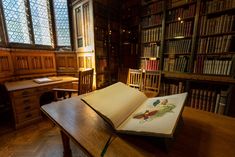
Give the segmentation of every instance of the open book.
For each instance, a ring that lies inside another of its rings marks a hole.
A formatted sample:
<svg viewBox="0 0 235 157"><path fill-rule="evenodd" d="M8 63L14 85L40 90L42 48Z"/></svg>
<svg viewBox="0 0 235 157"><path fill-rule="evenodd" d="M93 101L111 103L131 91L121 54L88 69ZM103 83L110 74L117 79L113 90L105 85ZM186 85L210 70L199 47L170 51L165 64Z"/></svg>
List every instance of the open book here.
<svg viewBox="0 0 235 157"><path fill-rule="evenodd" d="M143 93L136 89L130 87L125 84L119 82L112 85L102 89L96 91L89 94L82 98L83 102L84 101L99 114L109 123L113 126L116 131L124 133L139 134L143 135L152 136L173 137L174 132L178 121L181 115L184 103L187 97L187 93L178 94L161 97L147 98Z"/></svg>

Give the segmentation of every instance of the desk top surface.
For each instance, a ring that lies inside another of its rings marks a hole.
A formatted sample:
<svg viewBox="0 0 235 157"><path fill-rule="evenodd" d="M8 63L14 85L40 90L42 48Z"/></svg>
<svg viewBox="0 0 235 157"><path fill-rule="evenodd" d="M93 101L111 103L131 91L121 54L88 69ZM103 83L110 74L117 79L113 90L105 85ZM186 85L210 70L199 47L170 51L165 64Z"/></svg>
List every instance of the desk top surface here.
<svg viewBox="0 0 235 157"><path fill-rule="evenodd" d="M141 157L145 156L150 157L154 156L163 157L187 157L189 156L194 157L202 156L211 157L234 156L235 152L235 118L216 115L215 114L197 110L187 107L184 108L183 115L184 124L180 129L169 149L168 153L162 150L157 144L152 142L151 137L124 135L117 135L115 132L100 116L79 99L81 98L77 96L72 98L42 106L42 111L49 117L78 144L89 152L93 156L100 156L105 144L111 135L113 137L105 155L108 157L134 157Z"/></svg>
<svg viewBox="0 0 235 157"><path fill-rule="evenodd" d="M32 80L34 79L28 80L23 80L19 81L7 82L6 81L5 86L7 90L8 91L13 91L25 89L31 88L35 88L37 87L50 85L63 83L77 81L78 79L78 78L67 76L58 76L56 77L47 77L50 78L54 79L57 81L53 81L45 83L37 83Z"/></svg>

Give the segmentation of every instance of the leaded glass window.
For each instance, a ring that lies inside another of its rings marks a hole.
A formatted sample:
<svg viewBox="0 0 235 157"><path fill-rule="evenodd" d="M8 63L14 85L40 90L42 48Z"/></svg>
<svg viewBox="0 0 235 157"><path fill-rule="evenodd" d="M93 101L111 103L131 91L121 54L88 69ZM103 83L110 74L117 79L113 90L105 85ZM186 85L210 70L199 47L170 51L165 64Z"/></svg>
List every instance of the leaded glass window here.
<svg viewBox="0 0 235 157"><path fill-rule="evenodd" d="M30 0L30 7L32 20L34 36L35 44L42 45L52 45L52 35L50 11L50 6L48 0Z"/></svg>
<svg viewBox="0 0 235 157"><path fill-rule="evenodd" d="M67 0L52 0L54 1L46 0L2 0L3 11L5 19L6 29L8 37L8 43L27 44L31 44L32 46L37 45L46 46L50 46L54 47L53 35L52 26L52 20L51 15L52 11L50 10L51 6L50 2L53 2L54 6L55 21L57 40L58 46L71 46L70 35ZM0 43L4 40L0 37ZM0 34L1 37L1 31Z"/></svg>
<svg viewBox="0 0 235 157"><path fill-rule="evenodd" d="M58 46L69 46L71 45L70 40L70 33L68 15L67 0L53 0L54 6L55 21L56 27L57 42Z"/></svg>
<svg viewBox="0 0 235 157"><path fill-rule="evenodd" d="M28 26L28 15L26 12L27 8L28 9L25 4L27 2L23 0L2 0L4 11L5 18L6 22L7 32L8 34L9 42L18 43L23 43L27 44L31 43L30 40L30 30Z"/></svg>

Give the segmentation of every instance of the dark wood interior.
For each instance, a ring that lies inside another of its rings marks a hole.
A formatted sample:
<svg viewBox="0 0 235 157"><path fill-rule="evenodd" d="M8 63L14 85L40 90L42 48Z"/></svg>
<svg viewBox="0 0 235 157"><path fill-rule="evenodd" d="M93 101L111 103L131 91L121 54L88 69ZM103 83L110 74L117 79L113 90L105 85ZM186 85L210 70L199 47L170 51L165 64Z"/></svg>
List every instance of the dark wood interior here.
<svg viewBox="0 0 235 157"><path fill-rule="evenodd" d="M90 45L79 47L77 32L78 27L75 18L75 11L85 0L67 0L70 38L71 46L60 46L57 40L58 33L56 31L55 13L51 10L51 38L53 45L37 45L34 38L32 20L29 22L31 35L29 44L11 42L7 30L6 18L2 1L0 5L0 142L0 156L20 155L22 150L27 148L21 146L25 138L33 139L37 142L44 142L50 146L50 138L55 146L41 149L38 153L47 156L60 156L62 146L58 136L59 132L57 128L50 125L48 121L43 120L43 115L40 110L40 106L52 102L53 98L52 88L56 87L77 88L72 85L71 80L65 83L45 86L19 89L9 91L6 87L7 83L30 80L37 78L57 76L67 76L78 77L78 71L94 67L94 89L100 89L119 81L126 83L129 68L161 71L161 81L160 96L175 94L179 92L188 92L188 98L185 106L212 113L216 116L235 117L235 48L234 44L235 26L235 0L177 0L88 0L91 7L88 14L92 20L92 24L88 31L92 30L93 34ZM188 134L193 130L193 126L187 126L183 133ZM19 144L19 148L9 152L5 149L12 147ZM21 106L28 100L31 104L29 109ZM79 149L72 147L76 152L73 156L81 156ZM194 143L191 148L195 151L198 143ZM221 109L215 107L221 103L225 105ZM16 95L20 93L29 92L24 95ZM54 6L52 4L48 7L53 10ZM156 53L149 55L147 51ZM203 134L203 129L197 133ZM212 106L209 110L206 105ZM205 139L205 134L200 136ZM45 141L40 141L42 136ZM85 37L81 38L85 43ZM176 38L182 36L181 40ZM47 1L53 4L52 0ZM191 118L186 121L191 122Z"/></svg>

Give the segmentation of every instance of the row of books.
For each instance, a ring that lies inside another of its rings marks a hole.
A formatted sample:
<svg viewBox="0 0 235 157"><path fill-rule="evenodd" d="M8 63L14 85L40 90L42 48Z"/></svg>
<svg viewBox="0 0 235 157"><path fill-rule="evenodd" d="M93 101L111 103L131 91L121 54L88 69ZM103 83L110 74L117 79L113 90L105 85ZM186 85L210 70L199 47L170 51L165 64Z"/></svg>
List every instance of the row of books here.
<svg viewBox="0 0 235 157"><path fill-rule="evenodd" d="M177 72L187 72L188 70L188 66L189 58L186 56L180 56L176 58L164 58L164 63L163 67L164 71Z"/></svg>
<svg viewBox="0 0 235 157"><path fill-rule="evenodd" d="M177 94L185 92L185 86L183 82L179 81L180 82L175 83L161 82L161 86L160 93L162 95L168 95Z"/></svg>
<svg viewBox="0 0 235 157"><path fill-rule="evenodd" d="M189 100L189 105L193 108L206 111L215 113L220 114L225 114L225 108L227 104L229 89L225 90L216 91L216 90L203 89L193 88L195 89L191 89L190 93L191 93Z"/></svg>
<svg viewBox="0 0 235 157"><path fill-rule="evenodd" d="M161 61L157 60L154 60L142 59L140 65L140 69L151 70L159 70L159 62Z"/></svg>
<svg viewBox="0 0 235 157"><path fill-rule="evenodd" d="M193 23L192 21L188 21L184 22L182 21L180 22L170 23L170 24L166 26L166 36L167 38L171 38L179 36L188 37L186 36L191 36L192 34L192 29Z"/></svg>
<svg viewBox="0 0 235 157"><path fill-rule="evenodd" d="M184 18L193 17L195 14L195 9L196 5L194 4L192 5L191 5L187 8L178 8L173 10L169 10L167 13L167 19L165 20L170 21L182 20L182 18Z"/></svg>
<svg viewBox="0 0 235 157"><path fill-rule="evenodd" d="M176 7L187 3L193 2L196 0L168 0L168 5L167 3L168 8Z"/></svg>
<svg viewBox="0 0 235 157"><path fill-rule="evenodd" d="M150 45L145 45L143 46L143 50L140 52L142 52L141 56L144 57L157 57L158 59L159 55L160 46L156 44L148 44Z"/></svg>
<svg viewBox="0 0 235 157"><path fill-rule="evenodd" d="M10 65L9 60L7 56L0 56L0 72L9 71L10 69Z"/></svg>
<svg viewBox="0 0 235 157"><path fill-rule="evenodd" d="M222 35L224 36L210 37L200 38L198 43L198 54L209 54L229 52L232 39L232 35Z"/></svg>
<svg viewBox="0 0 235 157"><path fill-rule="evenodd" d="M163 8L164 1L157 1L149 5L145 5L147 6L143 7L142 14L143 16L146 15L157 13L163 11L164 6Z"/></svg>
<svg viewBox="0 0 235 157"><path fill-rule="evenodd" d="M142 43L149 42L155 42L161 40L162 36L162 28L160 27L155 27L157 28L153 28L142 30Z"/></svg>
<svg viewBox="0 0 235 157"><path fill-rule="evenodd" d="M194 70L195 73L205 74L222 75L229 75L231 74L231 70L234 63L233 62L231 58L208 58L204 56L198 56L196 62Z"/></svg>
<svg viewBox="0 0 235 157"><path fill-rule="evenodd" d="M185 39L183 40L167 41L166 44L166 51L167 53L180 54L182 53L185 54L189 53L191 50L191 39Z"/></svg>
<svg viewBox="0 0 235 157"><path fill-rule="evenodd" d="M206 2L206 6L204 7L206 7L205 11L207 11L204 13L211 13L220 11L232 8L235 8L235 1L233 0L214 0L212 1L208 1Z"/></svg>
<svg viewBox="0 0 235 157"><path fill-rule="evenodd" d="M233 31L234 21L234 15L222 15L218 17L208 18L207 16L203 16L201 17L200 28L200 35L208 35L222 33L229 33Z"/></svg>
<svg viewBox="0 0 235 157"><path fill-rule="evenodd" d="M144 27L158 25L162 23L162 14L156 14L158 15L154 15L148 16L142 19L142 26Z"/></svg>

